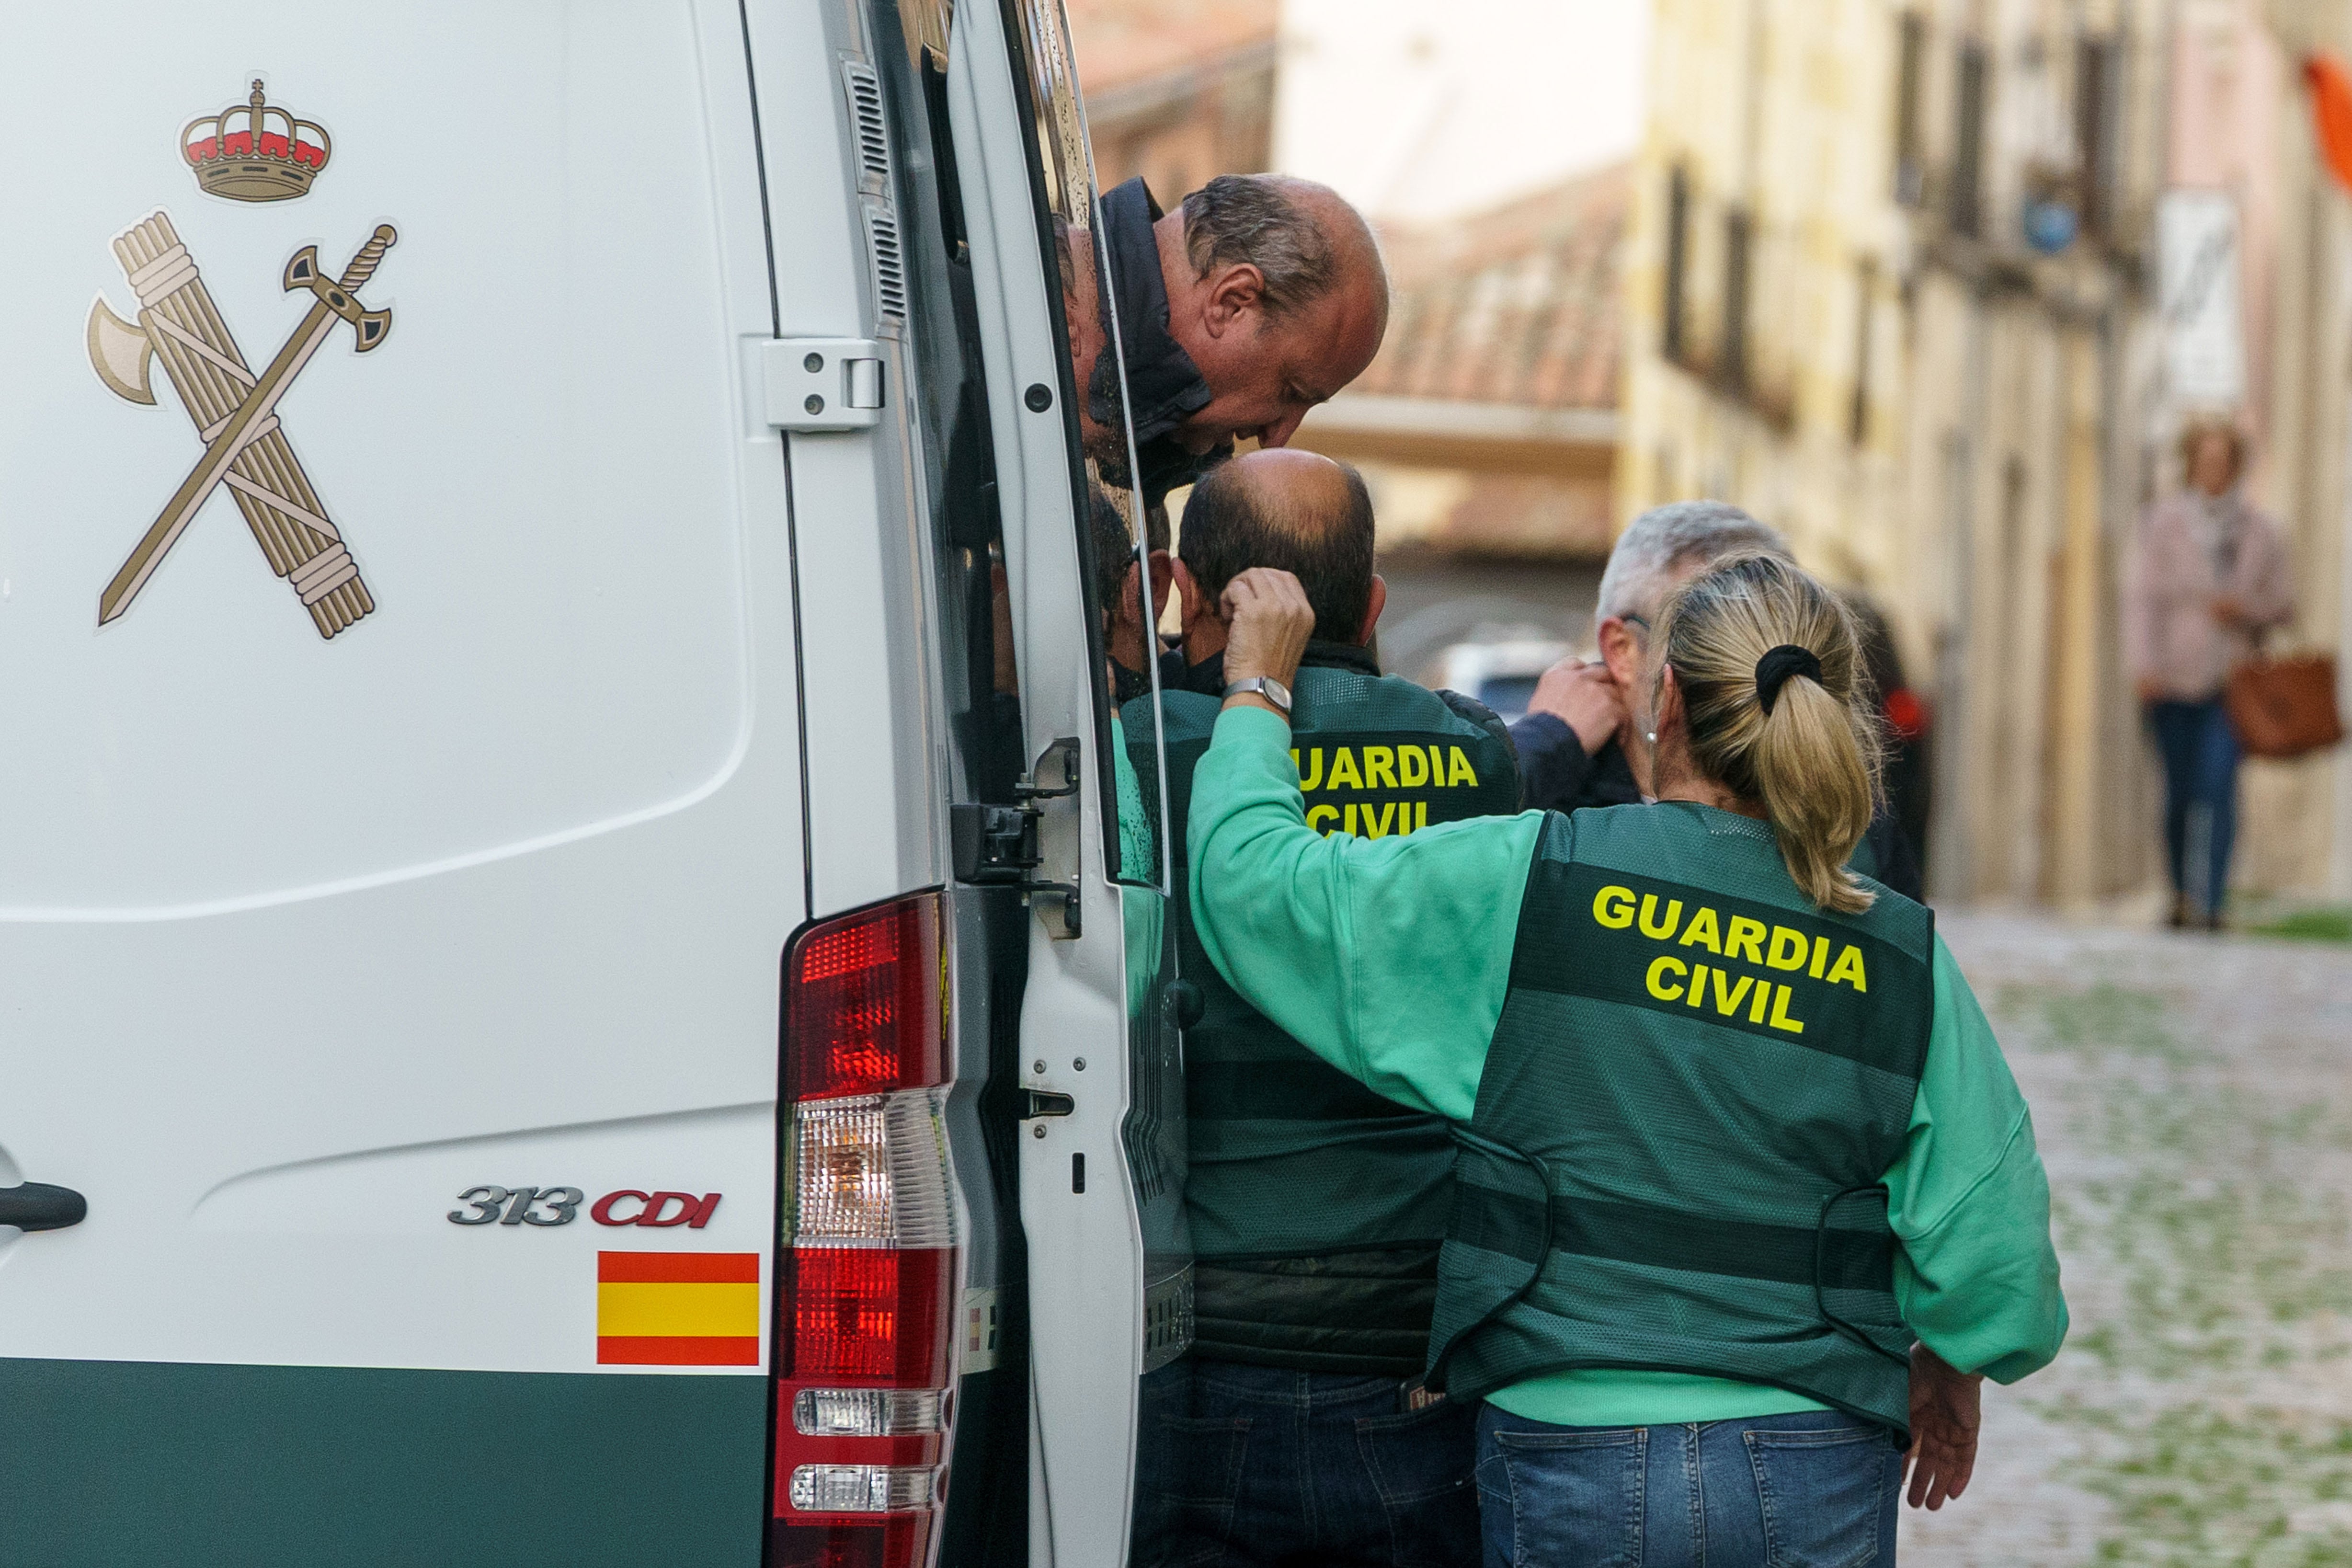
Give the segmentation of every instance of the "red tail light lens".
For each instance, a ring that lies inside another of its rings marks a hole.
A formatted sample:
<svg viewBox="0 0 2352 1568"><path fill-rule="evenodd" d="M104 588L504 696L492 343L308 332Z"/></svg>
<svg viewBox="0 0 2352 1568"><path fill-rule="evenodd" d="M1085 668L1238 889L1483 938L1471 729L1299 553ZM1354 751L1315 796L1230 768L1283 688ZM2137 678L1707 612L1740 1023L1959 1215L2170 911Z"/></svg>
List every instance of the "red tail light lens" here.
<svg viewBox="0 0 2352 1568"><path fill-rule="evenodd" d="M927 1516L893 1519L881 1524L779 1526L774 1532L768 1568L894 1568L902 1564L920 1564L927 1557L930 1521Z"/></svg>
<svg viewBox="0 0 2352 1568"><path fill-rule="evenodd" d="M795 946L789 960L785 1093L791 1099L874 1093L943 1083L946 1005L939 898L929 894L859 912L811 931Z"/></svg>
<svg viewBox="0 0 2352 1568"><path fill-rule="evenodd" d="M947 1299L954 1285L956 1255L950 1248L887 1249L867 1247L795 1247L789 1255L790 1343L779 1349L779 1362L798 1383L926 1388L945 1386L952 1324Z"/></svg>
<svg viewBox="0 0 2352 1568"><path fill-rule="evenodd" d="M955 1306L961 1279L960 1203L946 1150L948 994L940 895L925 893L814 926L796 940L785 962L782 1156L787 1176L774 1343L776 1415L769 1568L920 1568L927 1561L946 1489L954 1374Z"/></svg>

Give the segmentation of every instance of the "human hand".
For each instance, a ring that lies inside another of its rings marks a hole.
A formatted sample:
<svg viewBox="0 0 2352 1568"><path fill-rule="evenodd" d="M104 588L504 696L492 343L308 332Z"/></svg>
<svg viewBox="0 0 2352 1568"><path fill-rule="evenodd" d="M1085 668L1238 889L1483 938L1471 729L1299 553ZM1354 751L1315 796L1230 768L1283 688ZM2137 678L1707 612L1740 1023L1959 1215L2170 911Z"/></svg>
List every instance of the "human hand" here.
<svg viewBox="0 0 2352 1568"><path fill-rule="evenodd" d="M1604 664L1570 657L1562 658L1544 672L1529 702L1529 711L1549 714L1570 725L1588 757L1595 754L1614 737L1628 714L1625 696Z"/></svg>
<svg viewBox="0 0 2352 1568"><path fill-rule="evenodd" d="M1908 1413L1914 1440L1905 1458L1910 1507L1937 1510L1947 1500L1961 1496L1971 1476L1979 1436L1982 1374L1961 1373L1921 1343L1912 1348Z"/></svg>
<svg viewBox="0 0 2352 1568"><path fill-rule="evenodd" d="M1235 576L1226 586L1220 603L1227 635L1223 668L1227 684L1253 678L1266 677L1287 687L1294 683L1298 663L1315 626L1316 615L1295 574L1276 569L1251 568Z"/></svg>

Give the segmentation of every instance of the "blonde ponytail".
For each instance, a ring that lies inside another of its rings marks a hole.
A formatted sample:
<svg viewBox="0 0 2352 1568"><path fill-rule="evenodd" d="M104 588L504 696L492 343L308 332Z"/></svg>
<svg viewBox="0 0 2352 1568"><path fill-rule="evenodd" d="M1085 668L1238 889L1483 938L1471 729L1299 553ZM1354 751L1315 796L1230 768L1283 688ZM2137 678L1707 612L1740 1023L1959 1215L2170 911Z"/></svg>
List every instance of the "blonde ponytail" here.
<svg viewBox="0 0 2352 1568"><path fill-rule="evenodd" d="M1858 637L1846 606L1830 589L1778 554L1734 556L1692 580L1668 600L1658 628L1665 664L1672 666L1683 699L1692 758L1699 770L1740 798L1763 807L1792 879L1811 901L1832 912L1859 913L1874 898L1844 866L1869 826L1875 797L1880 743Z"/></svg>

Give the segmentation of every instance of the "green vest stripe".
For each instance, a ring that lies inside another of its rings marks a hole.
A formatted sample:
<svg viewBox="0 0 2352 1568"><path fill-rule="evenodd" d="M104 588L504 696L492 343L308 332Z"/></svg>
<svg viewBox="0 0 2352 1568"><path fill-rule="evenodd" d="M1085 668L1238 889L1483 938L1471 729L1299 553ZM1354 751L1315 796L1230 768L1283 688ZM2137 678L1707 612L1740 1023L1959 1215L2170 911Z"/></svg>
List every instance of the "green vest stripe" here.
<svg viewBox="0 0 2352 1568"><path fill-rule="evenodd" d="M1895 1247L1879 1182L1903 1152L1933 1019L1932 917L1892 892L1859 917L1824 914L1797 892L1763 824L1676 804L1585 811L1548 820L1531 863L1508 990L1456 1166L1456 1205L1442 1258L1431 1367L1458 1397L1475 1397L1546 1373L1581 1367L1675 1371L1783 1387L1901 1430L1907 1426L1907 1335L1892 1295Z"/></svg>
<svg viewBox="0 0 2352 1568"><path fill-rule="evenodd" d="M1726 1220L1717 1215L1679 1212L1652 1205L1553 1197L1547 1206L1530 1198L1462 1184L1447 1239L1534 1263L1546 1250L1699 1273L1807 1286L1892 1296L1893 1237L1883 1226L1874 1231L1778 1226Z"/></svg>
<svg viewBox="0 0 2352 1568"><path fill-rule="evenodd" d="M1200 1121L1308 1122L1351 1120L1423 1119L1424 1114L1388 1100L1320 1060L1209 1060L1191 1062L1186 1076L1188 1118Z"/></svg>

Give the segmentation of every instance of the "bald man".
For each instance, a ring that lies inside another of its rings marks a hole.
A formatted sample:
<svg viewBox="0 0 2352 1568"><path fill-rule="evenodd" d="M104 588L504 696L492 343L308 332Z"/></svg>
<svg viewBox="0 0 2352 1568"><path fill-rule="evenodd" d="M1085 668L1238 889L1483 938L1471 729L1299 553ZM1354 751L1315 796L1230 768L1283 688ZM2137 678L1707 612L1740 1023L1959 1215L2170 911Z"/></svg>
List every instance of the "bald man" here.
<svg viewBox="0 0 2352 1568"><path fill-rule="evenodd" d="M1211 740L1223 696L1172 689L1163 698L1181 974L1202 993L1202 1015L1184 1034L1190 1165L1185 1201L1196 1261L1194 1352L1148 1381L1137 1564L1215 1560L1229 1564L1474 1563L1478 1556L1473 1410L1459 1408L1422 1387L1439 1250L1450 1206L1451 1142L1443 1121L1384 1100L1321 1061L1244 1002L1211 964L1197 938L1185 892L1191 773ZM1507 731L1479 704L1381 674L1368 647L1386 595L1374 567L1374 516L1361 479L1350 468L1315 454L1275 448L1246 454L1202 477L1184 509L1176 571L1193 659L1221 652L1224 633L1215 609L1229 580L1250 566L1279 567L1298 576L1318 619L1293 690L1258 688L1266 700L1289 708L1307 823L1326 834L1401 837L1451 820L1517 810L1520 786ZM1124 733L1149 737L1148 714L1130 713ZM1247 1464L1226 1437L1247 1421ZM1135 757L1139 773L1154 764L1146 743Z"/></svg>
<svg viewBox="0 0 2352 1568"><path fill-rule="evenodd" d="M1237 437L1282 447L1310 408L1338 394L1371 363L1384 334L1390 297L1377 242L1361 216L1329 187L1284 175L1219 175L1165 214L1139 178L1104 194L1100 207L1144 495L1151 504L1230 455ZM1090 233L1076 229L1066 282L1075 370L1086 395L1083 425L1087 450L1108 483L1124 484L1128 465L1111 359L1103 353L1109 330Z"/></svg>

